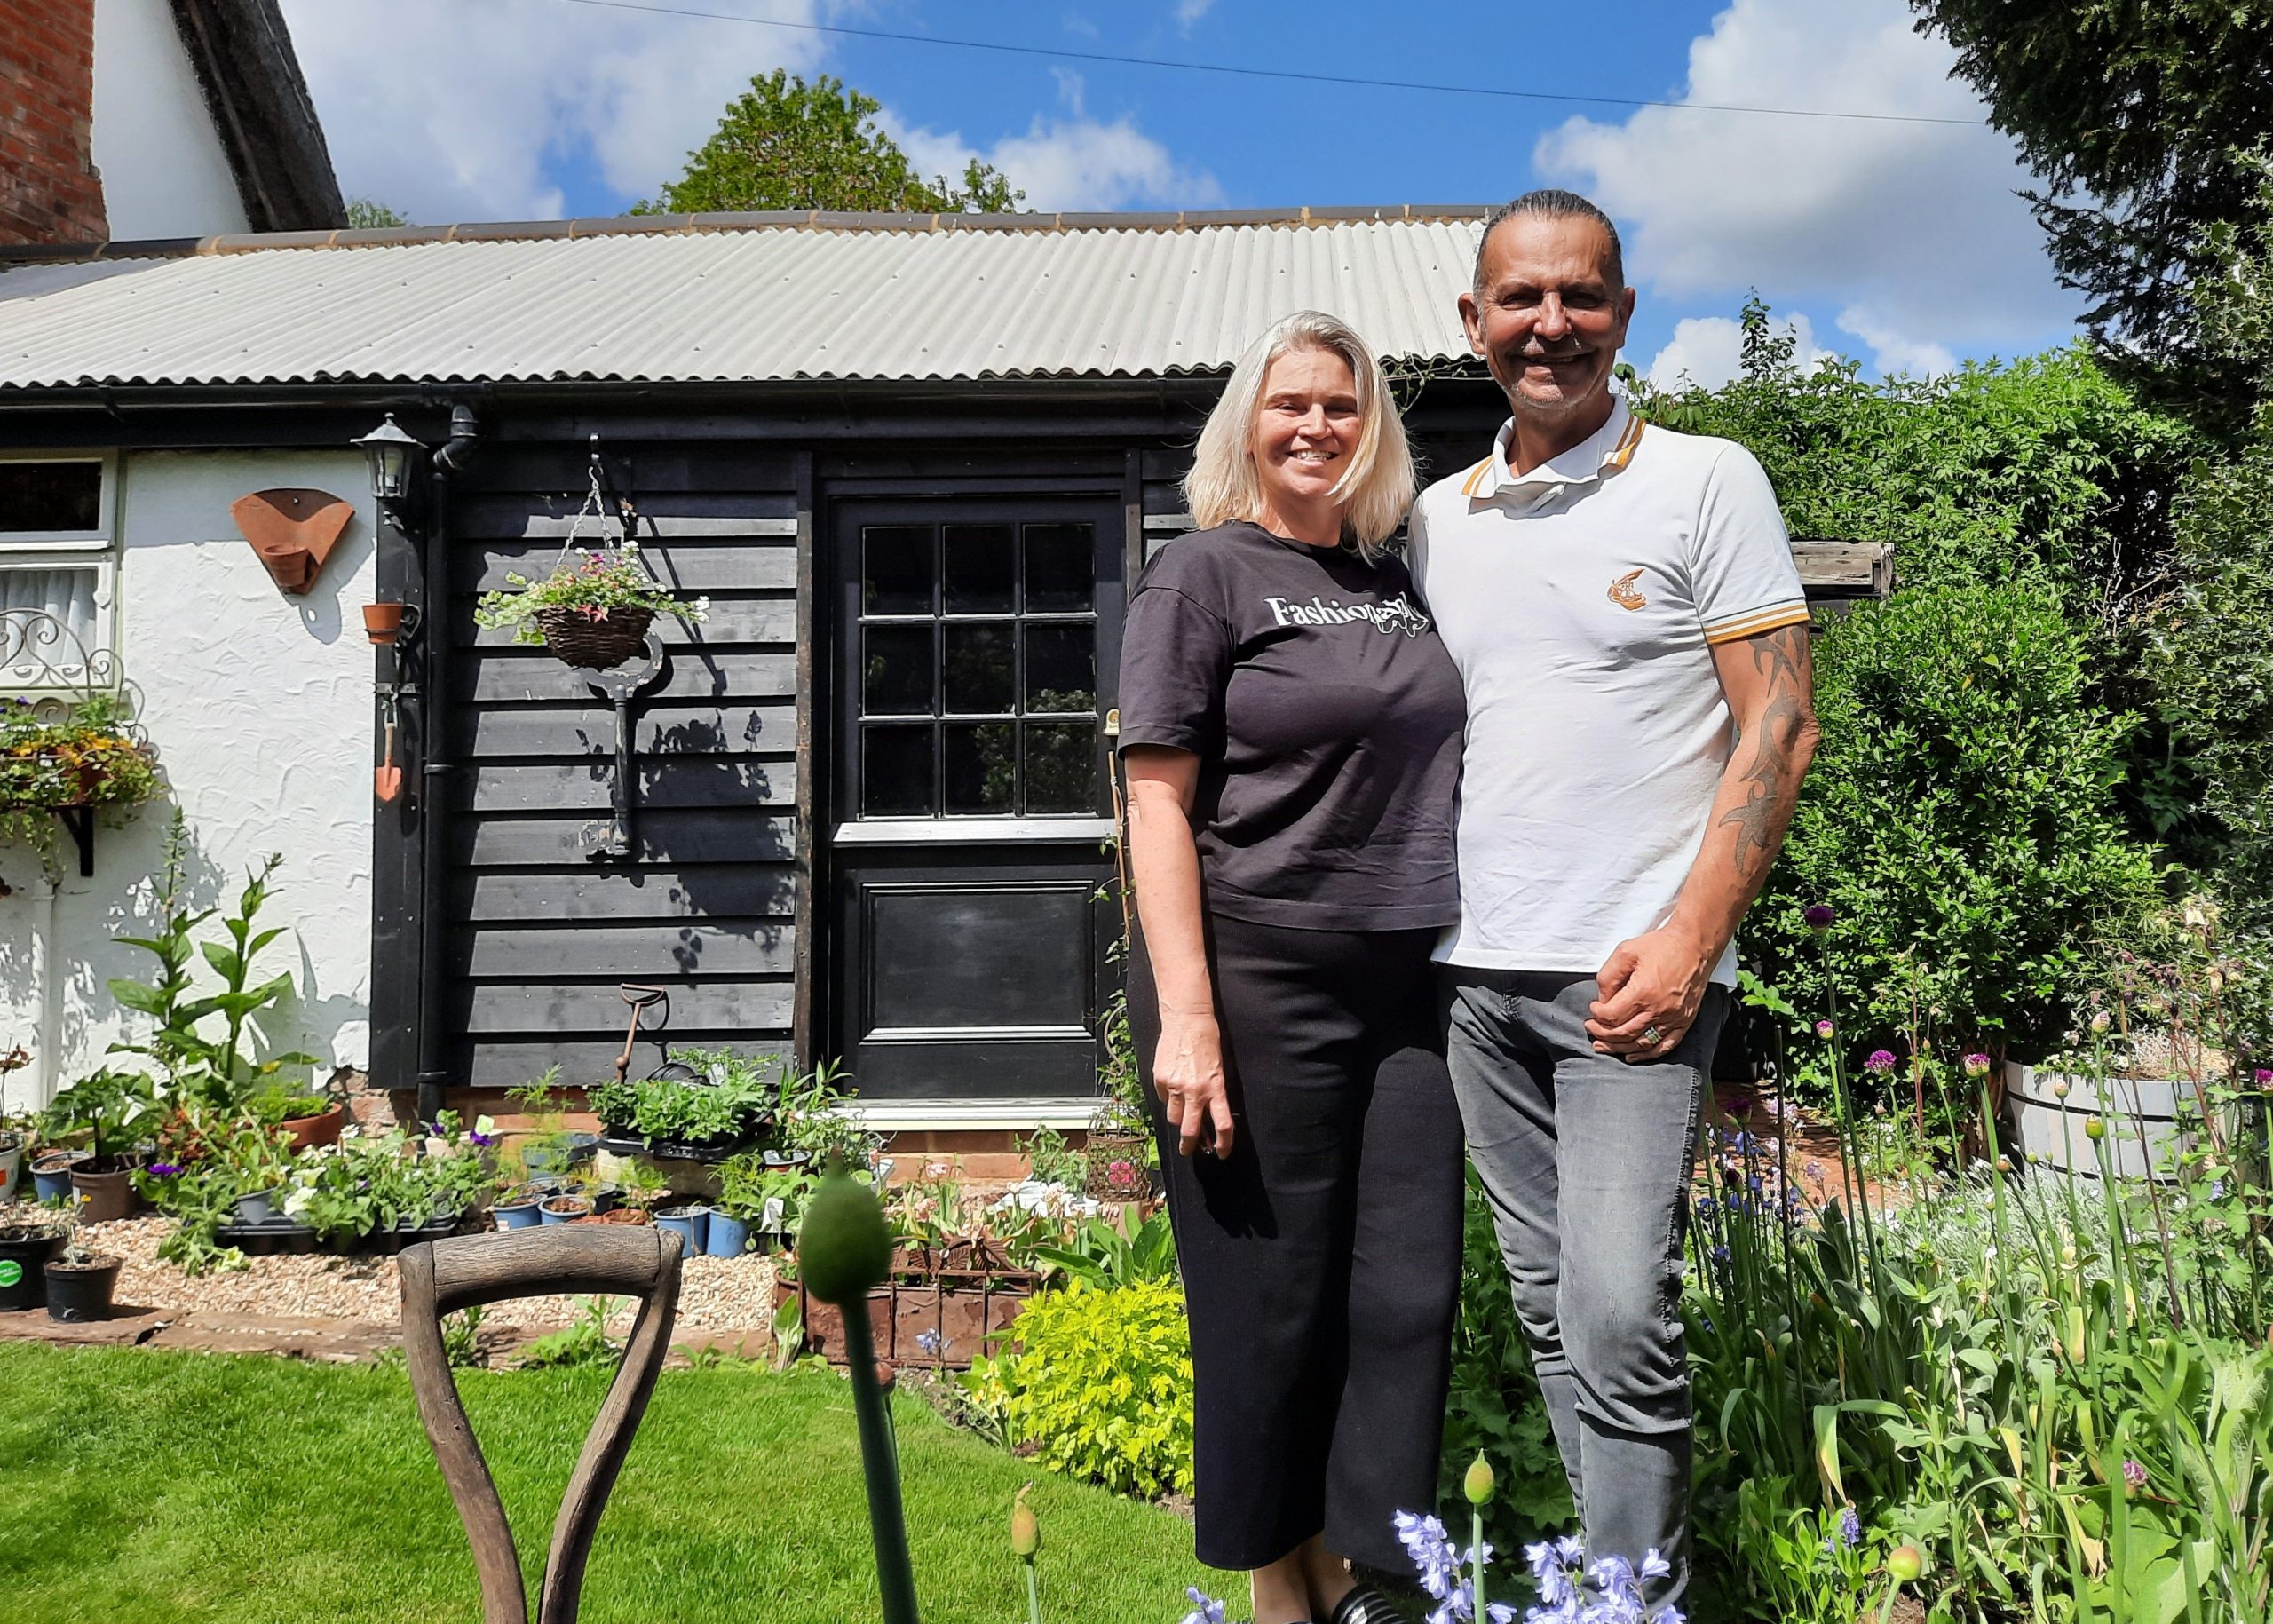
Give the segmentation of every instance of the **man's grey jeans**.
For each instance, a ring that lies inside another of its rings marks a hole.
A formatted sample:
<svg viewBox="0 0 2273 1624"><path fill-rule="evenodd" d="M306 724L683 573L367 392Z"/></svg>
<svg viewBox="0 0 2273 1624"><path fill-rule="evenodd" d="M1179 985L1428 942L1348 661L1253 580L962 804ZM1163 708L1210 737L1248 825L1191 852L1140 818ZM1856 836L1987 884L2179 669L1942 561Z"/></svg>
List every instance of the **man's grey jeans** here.
<svg viewBox="0 0 2273 1624"><path fill-rule="evenodd" d="M1450 1069L1473 1160L1487 1192L1516 1305L1581 1521L1589 1558L1620 1555L1637 1565L1655 1548L1675 1571L1645 1592L1651 1605L1683 1602L1688 1587L1691 1407L1680 1303L1685 1216L1701 1089L1728 1007L1727 989L1710 987L1694 1026L1665 1060L1635 1065L1595 1052L1583 1024L1598 991L1594 978L1441 966L1440 989Z"/></svg>

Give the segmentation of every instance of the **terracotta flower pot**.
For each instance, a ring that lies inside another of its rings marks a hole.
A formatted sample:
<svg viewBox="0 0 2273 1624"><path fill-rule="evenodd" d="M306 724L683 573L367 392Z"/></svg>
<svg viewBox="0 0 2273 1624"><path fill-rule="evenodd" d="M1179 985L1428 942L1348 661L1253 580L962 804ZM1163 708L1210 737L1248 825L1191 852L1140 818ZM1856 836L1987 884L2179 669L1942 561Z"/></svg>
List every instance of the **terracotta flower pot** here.
<svg viewBox="0 0 2273 1624"><path fill-rule="evenodd" d="M399 602L376 602L364 605L361 612L368 640L374 645L388 645L397 642L402 625L404 606Z"/></svg>
<svg viewBox="0 0 2273 1624"><path fill-rule="evenodd" d="M337 1144L348 1118L347 1107L342 1102L316 1115L285 1120L279 1125L290 1137L293 1149L304 1149Z"/></svg>

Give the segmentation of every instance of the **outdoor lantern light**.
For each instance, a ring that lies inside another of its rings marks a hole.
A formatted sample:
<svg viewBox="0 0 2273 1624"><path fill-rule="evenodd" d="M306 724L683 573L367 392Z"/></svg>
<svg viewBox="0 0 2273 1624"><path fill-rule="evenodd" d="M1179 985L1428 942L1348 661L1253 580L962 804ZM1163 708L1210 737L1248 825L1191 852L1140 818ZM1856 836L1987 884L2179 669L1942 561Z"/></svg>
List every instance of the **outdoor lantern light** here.
<svg viewBox="0 0 2273 1624"><path fill-rule="evenodd" d="M400 428L392 414L388 414L381 425L365 436L351 442L363 451L368 463L370 484L375 496L381 504L393 510L410 500L418 456L424 448L423 443Z"/></svg>

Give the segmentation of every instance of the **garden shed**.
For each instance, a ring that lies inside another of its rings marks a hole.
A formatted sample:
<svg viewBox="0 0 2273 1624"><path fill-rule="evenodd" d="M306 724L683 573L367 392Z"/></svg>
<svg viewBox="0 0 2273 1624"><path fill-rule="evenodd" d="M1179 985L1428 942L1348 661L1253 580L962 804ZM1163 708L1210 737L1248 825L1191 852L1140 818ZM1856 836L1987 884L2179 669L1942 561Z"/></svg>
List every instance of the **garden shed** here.
<svg viewBox="0 0 2273 1624"><path fill-rule="evenodd" d="M1430 474L1472 463L1504 415L1496 391L1467 354L1453 303L1469 276L1482 209L1419 207L1253 214L655 217L14 250L0 273L0 608L55 613L120 661L207 867L218 875L282 851L281 911L300 927L303 1047L433 1099L526 1081L557 1063L570 1083L606 1076L625 1028L624 980L667 986L673 1039L845 1060L873 1127L943 1129L1081 1124L1091 1108L1116 963L1108 726L1125 594L1148 549L1185 527L1177 486L1199 424L1236 354L1276 315L1312 305L1348 318L1390 359ZM596 485L609 524L628 523L662 580L711 604L703 625L658 622L661 660L607 685L473 622L479 593L551 567ZM49 1087L115 1036L99 989L157 835L98 836L93 871L0 899L0 1003L36 1010ZM278 566L236 534L232 503L280 489L339 499L352 513L329 552ZM1803 543L1810 590L1833 597L1885 590L1881 550ZM380 502L352 446L388 416L418 442L406 493ZM370 647L360 607L405 604L403 640ZM391 723L401 789L375 796ZM30 664L0 671L0 691L39 692Z"/></svg>

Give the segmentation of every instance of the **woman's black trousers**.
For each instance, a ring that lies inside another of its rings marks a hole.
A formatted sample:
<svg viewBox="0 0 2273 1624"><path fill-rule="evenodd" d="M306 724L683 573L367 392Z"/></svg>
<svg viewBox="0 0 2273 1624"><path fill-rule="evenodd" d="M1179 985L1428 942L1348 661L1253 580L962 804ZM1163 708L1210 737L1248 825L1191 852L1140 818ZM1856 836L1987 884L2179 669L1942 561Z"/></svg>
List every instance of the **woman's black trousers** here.
<svg viewBox="0 0 2273 1624"><path fill-rule="evenodd" d="M1408 1566L1391 1525L1397 1510L1433 1510L1459 1274L1463 1170L1461 1129L1441 1052L1429 952L1435 931L1343 932L1258 924L1211 915L1208 947L1237 1133L1229 1157L1184 1156L1153 1103L1188 1306L1196 1381L1197 1555L1207 1565L1234 1570L1267 1565L1322 1530L1329 1550L1396 1573ZM1132 965L1129 1011L1143 1075L1150 1081L1160 1027L1151 970L1140 946Z"/></svg>

